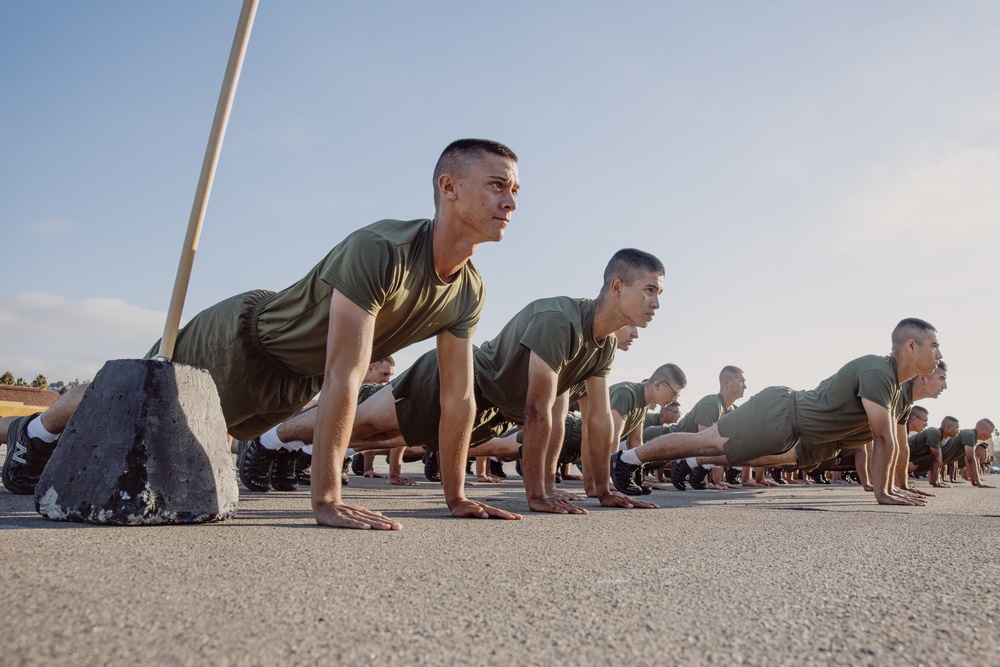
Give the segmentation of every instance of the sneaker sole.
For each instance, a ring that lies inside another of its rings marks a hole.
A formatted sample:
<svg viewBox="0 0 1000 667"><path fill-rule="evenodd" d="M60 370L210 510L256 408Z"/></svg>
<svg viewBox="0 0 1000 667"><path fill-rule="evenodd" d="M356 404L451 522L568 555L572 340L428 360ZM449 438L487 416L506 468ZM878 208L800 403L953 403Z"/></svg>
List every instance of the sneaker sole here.
<svg viewBox="0 0 1000 667"><path fill-rule="evenodd" d="M249 481L244 474L244 466L246 455L252 441L239 441L238 448L239 452L237 460L237 464L238 474L241 482L247 490L258 492L267 492L271 490L270 483L265 486Z"/></svg>

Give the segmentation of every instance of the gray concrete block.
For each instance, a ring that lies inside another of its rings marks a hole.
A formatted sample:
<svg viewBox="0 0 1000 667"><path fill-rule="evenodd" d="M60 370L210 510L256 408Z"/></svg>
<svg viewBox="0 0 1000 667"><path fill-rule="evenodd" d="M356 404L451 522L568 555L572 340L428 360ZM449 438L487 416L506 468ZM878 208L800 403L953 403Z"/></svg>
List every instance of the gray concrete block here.
<svg viewBox="0 0 1000 667"><path fill-rule="evenodd" d="M225 520L235 512L239 493L236 473L226 436L226 428L216 387L208 371L183 364L153 360L119 360L107 362L95 378L67 426L35 489L35 509L47 519L122 525L182 524Z"/></svg>

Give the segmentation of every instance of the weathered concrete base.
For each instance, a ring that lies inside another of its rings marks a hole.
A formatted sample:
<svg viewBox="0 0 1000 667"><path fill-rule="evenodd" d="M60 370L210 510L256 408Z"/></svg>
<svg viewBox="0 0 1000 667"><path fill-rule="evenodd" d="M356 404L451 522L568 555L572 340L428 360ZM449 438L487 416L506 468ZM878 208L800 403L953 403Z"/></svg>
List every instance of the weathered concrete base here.
<svg viewBox="0 0 1000 667"><path fill-rule="evenodd" d="M216 387L208 371L183 364L153 360L118 360L108 362L97 374L65 430L35 489L35 509L47 519L123 525L185 524L224 520L234 514L238 500L238 483Z"/></svg>

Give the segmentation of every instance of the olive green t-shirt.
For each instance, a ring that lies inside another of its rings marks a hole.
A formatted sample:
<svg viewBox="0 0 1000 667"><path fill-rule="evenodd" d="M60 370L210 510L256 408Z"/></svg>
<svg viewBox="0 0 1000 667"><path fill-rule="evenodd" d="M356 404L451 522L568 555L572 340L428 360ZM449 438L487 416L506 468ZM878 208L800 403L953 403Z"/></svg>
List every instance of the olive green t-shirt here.
<svg viewBox="0 0 1000 667"><path fill-rule="evenodd" d="M611 369L617 343L614 333L599 341L594 339L593 326L596 304L593 300L565 297L550 297L531 302L511 319L495 338L483 344L474 354L476 381L484 398L498 408L508 420L523 424L527 390L530 353L534 352L558 375L557 396L590 377L607 377Z"/></svg>
<svg viewBox="0 0 1000 667"><path fill-rule="evenodd" d="M433 265L433 221L424 219L407 221L383 220L355 231L339 244L302 279L269 299L259 315L257 329L261 343L272 356L294 373L304 376L324 375L331 294L335 289L375 317L372 359L381 359L409 345L447 331L460 338L472 338L480 315L484 293L481 276L470 261L447 282L440 279Z"/></svg>
<svg viewBox="0 0 1000 667"><path fill-rule="evenodd" d="M732 410L732 405L727 411L721 393L703 397L693 407L676 425L674 432L695 433L699 432L699 424L709 427L716 423L723 414Z"/></svg>
<svg viewBox="0 0 1000 667"><path fill-rule="evenodd" d="M648 410L648 405L645 401L645 388L642 383L622 382L609 387L610 402L611 408L616 411L623 417L624 425L622 433L623 437L629 434L637 427L642 426Z"/></svg>
<svg viewBox="0 0 1000 667"><path fill-rule="evenodd" d="M925 455L932 449L936 449L940 450L942 445L942 438L940 429L936 427L928 427L923 430L914 434L908 440L911 457L921 457Z"/></svg>
<svg viewBox="0 0 1000 667"><path fill-rule="evenodd" d="M849 362L814 390L801 390L794 393L796 419L799 434L803 441L816 444L857 440L866 428L870 434L868 416L861 401L865 398L887 409L892 417L899 397L899 385L895 360L888 356L868 355Z"/></svg>
<svg viewBox="0 0 1000 667"><path fill-rule="evenodd" d="M647 411L643 423L643 427L647 428L660 425L659 418L660 420L660 412Z"/></svg>
<svg viewBox="0 0 1000 667"><path fill-rule="evenodd" d="M953 462L965 456L965 446L974 447L977 441L974 429L961 429L957 435L945 441L941 446L942 458L945 463Z"/></svg>

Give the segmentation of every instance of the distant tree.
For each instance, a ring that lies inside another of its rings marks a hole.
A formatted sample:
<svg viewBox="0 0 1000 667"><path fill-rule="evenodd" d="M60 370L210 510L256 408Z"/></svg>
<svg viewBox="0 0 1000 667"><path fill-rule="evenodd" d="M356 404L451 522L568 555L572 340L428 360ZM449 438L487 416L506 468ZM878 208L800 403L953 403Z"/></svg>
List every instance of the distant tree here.
<svg viewBox="0 0 1000 667"><path fill-rule="evenodd" d="M48 382L44 375L39 374L36 378L32 381L31 386L37 388L45 390L48 386Z"/></svg>
<svg viewBox="0 0 1000 667"><path fill-rule="evenodd" d="M30 385L22 378L17 378L15 381L14 385L20 387L27 387Z"/></svg>
<svg viewBox="0 0 1000 667"><path fill-rule="evenodd" d="M6 371L0 378L0 385L13 386L15 383L15 379L13 375L10 371Z"/></svg>

